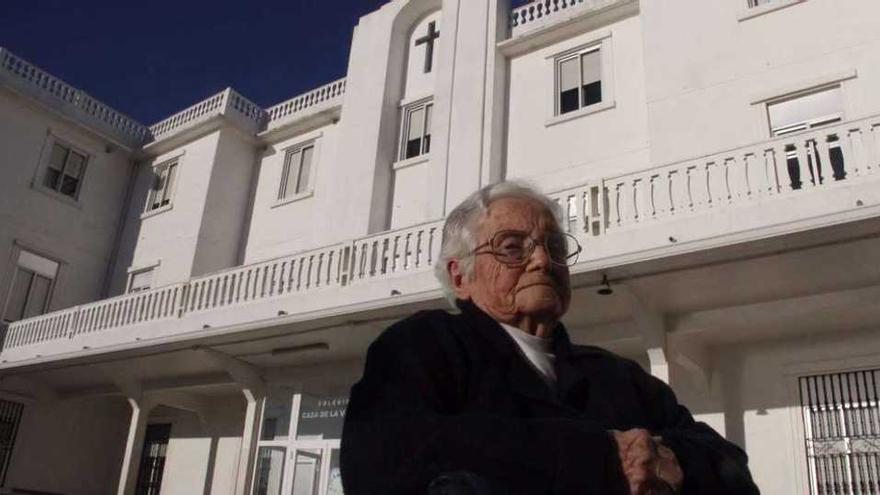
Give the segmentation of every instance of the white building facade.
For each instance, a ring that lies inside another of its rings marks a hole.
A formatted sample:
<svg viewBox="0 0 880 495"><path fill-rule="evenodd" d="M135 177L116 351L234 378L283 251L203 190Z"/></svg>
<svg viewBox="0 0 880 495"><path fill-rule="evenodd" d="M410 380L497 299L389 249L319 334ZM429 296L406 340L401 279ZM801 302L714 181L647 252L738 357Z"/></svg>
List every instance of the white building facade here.
<svg viewBox="0 0 880 495"><path fill-rule="evenodd" d="M653 2L633 0L544 0L513 8L504 0L392 0L356 25L346 77L264 110L230 88L151 126L142 125L6 50L0 50L0 292L4 337L0 358L0 477L7 493L84 494L340 494L338 448L348 389L359 377L368 344L392 322L421 309L447 306L432 272L444 216L470 192L502 179L525 180L559 201L567 229L585 248L572 272L573 303L565 322L575 342L601 346L636 360L670 385L693 414L748 451L753 476L764 493L880 493L880 92L880 15L880 5L871 0L752 0Z"/></svg>

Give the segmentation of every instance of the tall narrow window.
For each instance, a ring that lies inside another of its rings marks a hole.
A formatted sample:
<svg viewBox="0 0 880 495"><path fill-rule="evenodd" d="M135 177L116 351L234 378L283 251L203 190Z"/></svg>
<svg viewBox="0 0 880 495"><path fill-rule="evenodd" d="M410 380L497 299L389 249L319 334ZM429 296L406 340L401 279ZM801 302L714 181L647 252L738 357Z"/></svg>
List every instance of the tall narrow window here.
<svg viewBox="0 0 880 495"><path fill-rule="evenodd" d="M602 73L600 48L596 46L558 59L556 64L558 92L557 107L557 114L561 115L570 112L598 103L602 101Z"/></svg>
<svg viewBox="0 0 880 495"><path fill-rule="evenodd" d="M131 274L128 293L145 291L150 289L152 282L153 268L137 271Z"/></svg>
<svg viewBox="0 0 880 495"><path fill-rule="evenodd" d="M806 454L811 494L823 494L880 493L880 440L880 370L875 369L808 376L799 378L799 388L803 419Z"/></svg>
<svg viewBox="0 0 880 495"><path fill-rule="evenodd" d="M21 250L18 256L18 260L13 275L4 315L4 320L10 322L43 314L48 308L55 279L57 275L59 263L27 251Z"/></svg>
<svg viewBox="0 0 880 495"><path fill-rule="evenodd" d="M147 425L136 488L137 495L159 495L161 487L167 448L169 442L171 426L170 424L153 424Z"/></svg>
<svg viewBox="0 0 880 495"><path fill-rule="evenodd" d="M6 482L6 476L11 456L21 419L23 408L23 404L5 400L0 400L0 486L5 486Z"/></svg>
<svg viewBox="0 0 880 495"><path fill-rule="evenodd" d="M403 115L402 137L400 159L403 160L416 157L430 153L431 145L431 127L433 104L430 102L421 102L404 108Z"/></svg>
<svg viewBox="0 0 880 495"><path fill-rule="evenodd" d="M311 191L312 169L314 158L315 147L313 143L298 146L289 150L286 155L278 197L279 200L303 194Z"/></svg>
<svg viewBox="0 0 880 495"><path fill-rule="evenodd" d="M87 159L86 155L75 150L70 147L58 142L54 142L48 164L43 179L43 186L75 199L77 198L85 171Z"/></svg>
<svg viewBox="0 0 880 495"><path fill-rule="evenodd" d="M173 161L168 163L160 165L154 168L154 182L149 194L146 211L156 210L171 204L171 198L176 181L177 171L177 162Z"/></svg>

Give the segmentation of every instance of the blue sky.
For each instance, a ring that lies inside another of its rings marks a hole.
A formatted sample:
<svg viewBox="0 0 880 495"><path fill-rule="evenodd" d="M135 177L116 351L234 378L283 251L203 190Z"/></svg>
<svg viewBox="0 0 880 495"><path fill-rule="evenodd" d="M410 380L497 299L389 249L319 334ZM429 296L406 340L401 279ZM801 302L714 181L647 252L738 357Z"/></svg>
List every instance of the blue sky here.
<svg viewBox="0 0 880 495"><path fill-rule="evenodd" d="M360 16L378 8L388 0L265 0L259 2L163 0L136 2L100 0L43 0L36 2L5 0L0 8L0 45L143 123L150 124L230 86L265 108L345 75L352 32Z"/></svg>

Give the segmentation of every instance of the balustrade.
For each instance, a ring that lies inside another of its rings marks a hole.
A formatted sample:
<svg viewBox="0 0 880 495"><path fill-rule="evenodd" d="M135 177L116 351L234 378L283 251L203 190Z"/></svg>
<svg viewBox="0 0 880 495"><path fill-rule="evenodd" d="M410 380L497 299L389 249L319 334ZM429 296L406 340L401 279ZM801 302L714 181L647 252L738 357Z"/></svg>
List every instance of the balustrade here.
<svg viewBox="0 0 880 495"><path fill-rule="evenodd" d="M269 126L281 120L310 108L315 107L324 102L334 100L342 96L345 91L346 79L340 79L279 104L271 107L266 110L269 120Z"/></svg>
<svg viewBox="0 0 880 495"><path fill-rule="evenodd" d="M511 14L511 23L512 27L516 27L531 23L559 12L571 7L585 3L585 0L538 0L513 10Z"/></svg>
<svg viewBox="0 0 880 495"><path fill-rule="evenodd" d="M24 87L53 98L84 116L100 122L121 135L125 141L134 146L138 146L143 143L147 136L147 128L139 123L93 98L89 95L29 63L5 49L0 48L0 72L4 73L11 79Z"/></svg>
<svg viewBox="0 0 880 495"><path fill-rule="evenodd" d="M767 198L797 195L875 174L880 166L880 116L777 138L721 153L600 180L550 194L562 209L562 228L585 243L596 242L618 230L627 229L669 218L683 218L701 212L716 211ZM442 232L442 220L365 237L360 239L202 276L185 283L129 294L12 323L7 330L5 348L13 348L179 317L184 315L329 289L340 290L348 286L429 271L438 257Z"/></svg>

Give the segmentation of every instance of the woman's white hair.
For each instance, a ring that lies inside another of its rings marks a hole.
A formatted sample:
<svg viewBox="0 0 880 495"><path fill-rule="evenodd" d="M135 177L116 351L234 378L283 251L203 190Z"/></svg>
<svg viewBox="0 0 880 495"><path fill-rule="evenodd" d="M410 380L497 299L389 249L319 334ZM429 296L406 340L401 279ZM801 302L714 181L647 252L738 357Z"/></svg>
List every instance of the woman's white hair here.
<svg viewBox="0 0 880 495"><path fill-rule="evenodd" d="M474 230L478 220L485 215L490 204L497 199L508 197L523 198L534 200L543 206L551 213L558 224L561 218L561 209L556 202L526 184L514 181L504 181L486 186L470 195L451 211L445 220L439 257L434 267L435 275L441 284L447 299L455 306L455 299L452 280L450 278L447 267L450 260L456 260L466 277L472 276L474 261L472 251L478 246Z"/></svg>

